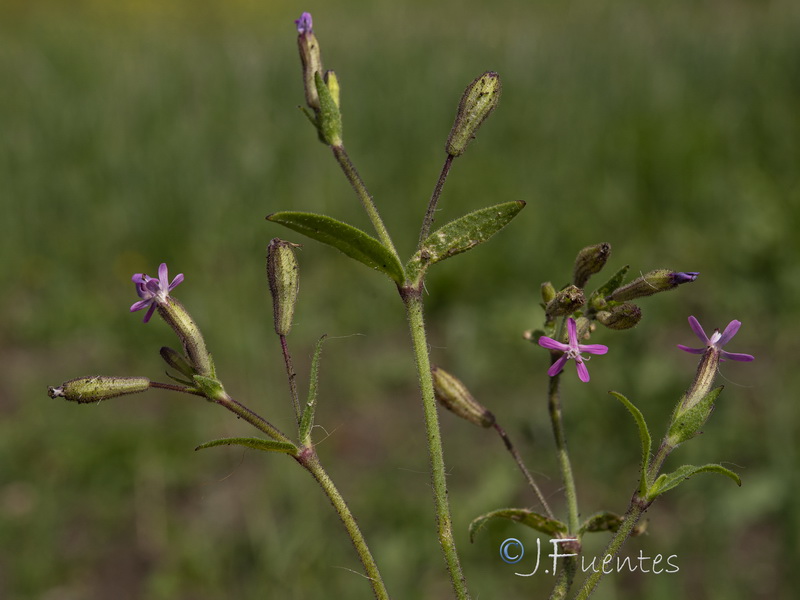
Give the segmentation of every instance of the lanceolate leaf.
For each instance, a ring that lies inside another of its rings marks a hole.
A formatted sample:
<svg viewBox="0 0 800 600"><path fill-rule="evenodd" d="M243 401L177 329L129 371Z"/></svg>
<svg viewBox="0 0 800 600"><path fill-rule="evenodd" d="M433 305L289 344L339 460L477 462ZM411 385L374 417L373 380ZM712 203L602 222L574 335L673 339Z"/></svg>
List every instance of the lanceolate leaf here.
<svg viewBox="0 0 800 600"><path fill-rule="evenodd" d="M210 441L198 446L195 450L197 450L224 445L237 445L258 450L288 453L293 455L297 453L297 448L294 444L287 442L281 442L273 440L266 440L258 438L252 438L241 437L237 438L224 438Z"/></svg>
<svg viewBox="0 0 800 600"><path fill-rule="evenodd" d="M645 495L649 483L647 480L647 473L649 465L651 446L651 435L641 412L624 396L614 391L608 392L622 402L634 418L638 427L642 449L641 465L640 484L640 494Z"/></svg>
<svg viewBox="0 0 800 600"><path fill-rule="evenodd" d="M314 422L314 418L318 388L318 378L319 362L323 343L327 336L324 335L318 340L312 361L307 404L302 417L299 429L299 440L302 445L308 445L311 443L310 434Z"/></svg>
<svg viewBox="0 0 800 600"><path fill-rule="evenodd" d="M624 519L620 515L609 512L600 512L594 514L586 520L580 528L579 533L581 535L588 532L600 532L604 531L617 532ZM641 522L632 530L631 535L634 536L641 535L646 529L646 522Z"/></svg>
<svg viewBox="0 0 800 600"><path fill-rule="evenodd" d="M308 237L334 247L350 257L370 267L386 274L396 282L402 284L405 279L403 268L393 253L376 239L357 228L327 216L312 213L294 212L279 212L266 216L268 220L281 224Z"/></svg>
<svg viewBox="0 0 800 600"><path fill-rule="evenodd" d="M481 528L492 518L503 518L512 520L521 523L538 531L554 537L558 534L567 532L567 526L562 522L550 519L544 516L527 509L508 508L496 510L485 514L478 517L471 522L469 528L470 542L474 541L474 537Z"/></svg>
<svg viewBox="0 0 800 600"><path fill-rule="evenodd" d="M418 281L422 276L429 265L466 251L486 241L511 221L525 206L524 201L513 201L478 210L448 223L434 232L426 239L421 248L407 263L408 276L411 281Z"/></svg>
<svg viewBox="0 0 800 600"><path fill-rule="evenodd" d="M730 478L741 487L741 479L736 473L717 464L708 464L703 466L684 465L671 473L659 476L648 491L647 496L648 500L652 500L667 491L677 486L690 477L702 472L712 472L721 474Z"/></svg>

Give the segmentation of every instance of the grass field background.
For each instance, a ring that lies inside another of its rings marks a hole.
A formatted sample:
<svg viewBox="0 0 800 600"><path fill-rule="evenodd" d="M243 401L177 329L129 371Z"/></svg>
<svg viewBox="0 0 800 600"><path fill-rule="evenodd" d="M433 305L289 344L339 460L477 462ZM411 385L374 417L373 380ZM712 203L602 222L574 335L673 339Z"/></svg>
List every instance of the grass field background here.
<svg viewBox="0 0 800 600"><path fill-rule="evenodd" d="M323 212L367 229L369 224L333 159L295 106L304 101L292 19L312 10L326 68L335 68L342 84L345 145L373 194L402 256L411 254L461 91L476 76L489 68L500 73L505 88L499 107L450 174L437 223L498 201L525 200L528 208L490 243L431 270L426 301L433 361L459 376L511 434L554 505L565 514L545 406L547 354L520 336L541 323L540 282L567 283L576 251L590 243L611 242L610 270L629 263L633 273L661 267L702 273L696 283L640 302L646 317L632 332L599 331L592 340L611 349L591 362L588 386L568 372L562 392L582 514L624 509L636 484L639 443L628 413L605 392L618 389L639 405L657 436L697 363L674 344L696 344L685 318L695 314L708 331L739 318L744 324L729 349L756 355L754 364L723 363L719 381L727 386L703 435L675 452L669 464L721 462L742 474L741 490L724 478L697 476L650 508L648 535L629 541L625 555L676 555L680 573L613 575L597 590L597 599L765 599L793 597L800 554L797 342L800 286L800 6L797 2L549 2L494 1L292 3L276 1L7 1L0 6L0 204L3 213L0 344L0 597L11 600L138 599L166 600L370 598L359 563L332 509L310 478L288 458L229 448L192 452L197 443L251 432L228 413L202 401L158 392L83 407L47 398L46 387L88 373L164 377L158 347L177 344L168 326L127 312L135 297L130 274L155 271L162 260L187 277L175 294L199 322L230 394L288 431L292 418L265 278L265 247L275 235L303 243L298 319L289 339L303 387L315 340L329 333L321 369L318 452L357 515L394 598L452 597L435 535L422 417L403 310L392 283L332 250L265 222L264 215L283 209ZM488 433L446 414L441 415L456 536L473 598L546 598L550 577L519 578L498 556L498 545L510 535L535 545L536 534L511 523L491 523L470 545L466 526L477 514L507 506L536 506L500 443ZM599 552L607 538L598 533L586 550Z"/></svg>

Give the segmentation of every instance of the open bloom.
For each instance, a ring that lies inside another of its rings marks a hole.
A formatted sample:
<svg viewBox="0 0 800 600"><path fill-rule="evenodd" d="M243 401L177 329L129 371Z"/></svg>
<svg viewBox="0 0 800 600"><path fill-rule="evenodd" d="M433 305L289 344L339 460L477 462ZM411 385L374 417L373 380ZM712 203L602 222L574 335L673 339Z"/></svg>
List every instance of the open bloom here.
<svg viewBox="0 0 800 600"><path fill-rule="evenodd" d="M538 344L542 347L553 350L558 350L564 353L548 370L548 375L552 377L558 374L562 371L565 364L569 359L575 359L579 378L584 382L588 382L590 378L587 367L584 363L591 358L582 356L582 352L601 355L608 352L608 346L597 344L579 344L578 341L576 321L570 317L567 321L569 343L565 344L546 336L539 337Z"/></svg>
<svg viewBox="0 0 800 600"><path fill-rule="evenodd" d="M690 316L688 320L691 328L705 346L702 348L691 348L681 345L677 345L680 349L693 354L703 354L711 348L720 354L720 360L730 359L731 360L748 362L754 360L753 356L747 354L733 353L722 350L722 347L730 341L738 331L741 325L741 321L735 320L731 321L721 334L717 328L709 338L705 333L702 327L694 316Z"/></svg>
<svg viewBox="0 0 800 600"><path fill-rule="evenodd" d="M159 304L164 304L169 293L172 290L184 280L184 274L178 274L170 283L168 277L168 268L166 263L162 263L159 267L158 272L158 279L152 278L145 274L139 273L133 275L132 280L136 287L136 291L141 300L133 304L130 308L131 312L139 311L149 306L149 309L142 322L147 323L150 319L158 303Z"/></svg>

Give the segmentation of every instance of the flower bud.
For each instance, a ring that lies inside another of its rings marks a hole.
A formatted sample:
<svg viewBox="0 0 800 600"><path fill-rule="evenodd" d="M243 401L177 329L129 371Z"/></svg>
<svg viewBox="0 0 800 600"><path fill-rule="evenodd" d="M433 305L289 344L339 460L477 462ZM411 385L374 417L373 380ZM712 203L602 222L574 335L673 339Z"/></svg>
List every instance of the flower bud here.
<svg viewBox="0 0 800 600"><path fill-rule="evenodd" d="M323 71L319 44L312 30L312 19L310 13L304 12L296 22L298 33L298 47L302 66L306 101L309 107L316 111L320 110L320 103L315 82L315 73L322 74Z"/></svg>
<svg viewBox="0 0 800 600"><path fill-rule="evenodd" d="M342 146L342 120L340 111L338 105L338 100L334 97L333 92L339 93L338 80L335 76L331 79L334 83L334 91L327 85L319 73L315 73L314 80L318 94L320 109L316 111L317 117L316 123L321 141L330 146Z"/></svg>
<svg viewBox="0 0 800 600"><path fill-rule="evenodd" d="M324 81L337 108L341 108L340 101L340 88L338 78L333 70L327 70L324 76Z"/></svg>
<svg viewBox="0 0 800 600"><path fill-rule="evenodd" d="M607 242L583 248L577 255L574 267L573 283L580 288L584 287L591 276L602 270L611 253L611 246Z"/></svg>
<svg viewBox="0 0 800 600"><path fill-rule="evenodd" d="M185 357L172 348L166 347L162 347L160 350L160 355L167 364L169 366L190 379L196 374L194 370Z"/></svg>
<svg viewBox="0 0 800 600"><path fill-rule="evenodd" d="M546 305L554 299L556 295L556 290L551 282L545 282L541 284L541 296L544 303Z"/></svg>
<svg viewBox="0 0 800 600"><path fill-rule="evenodd" d="M267 270L269 287L273 302L274 322L275 331L279 335L288 335L293 322L293 316L299 290L299 278L298 265L293 248L300 246L277 238L273 238L269 244L267 250Z"/></svg>
<svg viewBox="0 0 800 600"><path fill-rule="evenodd" d="M555 297L547 304L545 311L548 319L571 314L585 303L584 291L574 285L570 285L556 293Z"/></svg>
<svg viewBox="0 0 800 600"><path fill-rule="evenodd" d="M476 425L486 428L491 427L496 422L493 414L476 401L461 381L438 367L433 367L432 371L435 396L439 402L452 412Z"/></svg>
<svg viewBox="0 0 800 600"><path fill-rule="evenodd" d="M466 89L461 99L455 120L446 144L446 150L450 156L459 156L464 153L468 144L475 135L481 124L495 108L499 100L501 92L501 85L498 73L489 71L475 79Z"/></svg>
<svg viewBox="0 0 800 600"><path fill-rule="evenodd" d="M694 272L673 272L667 269L658 269L650 272L617 289L608 296L606 300L619 302L626 301L655 294L673 289L682 284L694 281L700 273Z"/></svg>
<svg viewBox="0 0 800 600"><path fill-rule="evenodd" d="M59 387L48 387L48 395L52 398L60 398L79 403L93 403L119 396L147 391L150 385L150 380L145 377L119 377L97 376L88 376L71 380L64 383Z"/></svg>
<svg viewBox="0 0 800 600"><path fill-rule="evenodd" d="M608 310L599 311L596 315L597 320L603 325L614 330L622 330L631 328L638 324L642 316L641 308L631 303L624 303L612 307Z"/></svg>

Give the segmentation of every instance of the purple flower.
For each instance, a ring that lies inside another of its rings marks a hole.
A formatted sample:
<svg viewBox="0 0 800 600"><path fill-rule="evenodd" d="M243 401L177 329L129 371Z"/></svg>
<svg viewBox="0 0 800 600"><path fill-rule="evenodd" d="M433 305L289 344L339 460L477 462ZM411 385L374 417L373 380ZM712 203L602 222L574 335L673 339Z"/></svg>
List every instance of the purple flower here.
<svg viewBox="0 0 800 600"><path fill-rule="evenodd" d="M670 276L672 282L676 285L680 285L685 283L692 282L696 280L700 272L673 272Z"/></svg>
<svg viewBox="0 0 800 600"><path fill-rule="evenodd" d="M589 360L591 357L582 357L582 352L601 355L608 352L608 346L597 344L579 344L578 340L576 322L572 317L567 320L569 344L565 344L546 336L541 336L537 343L542 347L553 350L558 350L564 353L557 361L552 364L548 371L548 375L552 377L560 373L563 369L565 363L570 359L575 359L579 378L584 382L588 382L590 378L587 368L584 362Z"/></svg>
<svg viewBox="0 0 800 600"><path fill-rule="evenodd" d="M149 309L144 318L143 322L147 323L150 319L158 303L165 303L169 292L184 280L184 274L178 274L170 283L168 277L168 268L166 263L162 263L159 267L158 272L158 279L152 278L145 274L139 273L133 275L132 280L135 284L137 293L142 300L135 302L130 308L131 312L139 311L149 306Z"/></svg>
<svg viewBox="0 0 800 600"><path fill-rule="evenodd" d="M688 320L691 328L704 345L706 346L702 348L691 348L681 345L677 345L680 349L693 354L704 354L710 347L720 353L720 360L724 360L728 359L738 361L748 362L754 360L753 356L746 354L733 353L722 350L722 347L730 341L738 331L741 325L741 321L735 320L731 321L722 333L716 328L711 337L707 337L702 327L694 316L690 316Z"/></svg>
<svg viewBox="0 0 800 600"><path fill-rule="evenodd" d="M312 15L308 12L303 12L300 18L294 21L297 27L298 34L312 33Z"/></svg>

